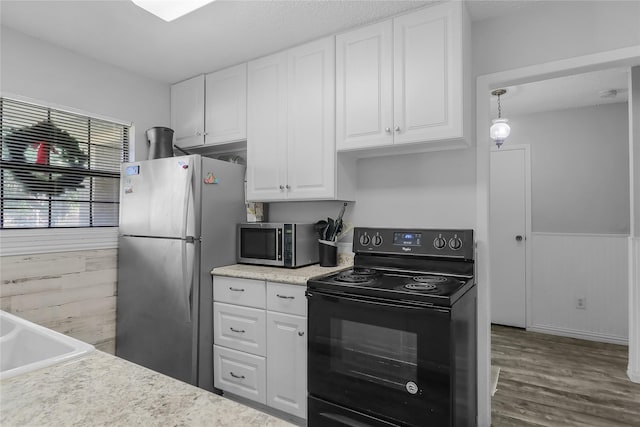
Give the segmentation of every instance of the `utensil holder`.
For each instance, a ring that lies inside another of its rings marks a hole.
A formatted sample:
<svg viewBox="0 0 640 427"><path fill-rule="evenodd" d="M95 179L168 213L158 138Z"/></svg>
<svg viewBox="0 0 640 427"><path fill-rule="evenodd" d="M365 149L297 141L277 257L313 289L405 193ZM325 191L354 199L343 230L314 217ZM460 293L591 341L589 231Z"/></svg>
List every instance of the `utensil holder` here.
<svg viewBox="0 0 640 427"><path fill-rule="evenodd" d="M325 267L332 267L337 266L337 243L334 241L318 240L319 244L319 262L320 266Z"/></svg>

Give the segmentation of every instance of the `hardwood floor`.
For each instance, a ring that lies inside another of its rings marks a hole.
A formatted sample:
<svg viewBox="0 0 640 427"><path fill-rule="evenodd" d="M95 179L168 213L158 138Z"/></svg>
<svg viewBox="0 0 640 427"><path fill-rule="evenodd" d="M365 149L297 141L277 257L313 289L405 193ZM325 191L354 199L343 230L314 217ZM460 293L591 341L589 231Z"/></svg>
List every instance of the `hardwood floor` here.
<svg viewBox="0 0 640 427"><path fill-rule="evenodd" d="M525 331L521 329L492 325L492 364L501 368L496 392L492 399L492 425L496 427L513 426L608 426L640 426L640 385L630 381L627 376L627 347L618 345L588 341Z"/></svg>

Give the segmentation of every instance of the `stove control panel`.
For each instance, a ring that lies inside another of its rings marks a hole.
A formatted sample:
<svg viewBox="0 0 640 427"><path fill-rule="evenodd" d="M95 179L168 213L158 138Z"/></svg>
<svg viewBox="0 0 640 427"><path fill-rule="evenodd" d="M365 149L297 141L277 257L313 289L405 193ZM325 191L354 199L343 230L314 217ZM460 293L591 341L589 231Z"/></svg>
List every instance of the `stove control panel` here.
<svg viewBox="0 0 640 427"><path fill-rule="evenodd" d="M474 247L473 230L467 229L405 229L383 228L355 228L353 248L354 253L389 254L397 254L421 256L453 257L467 259L473 259Z"/></svg>

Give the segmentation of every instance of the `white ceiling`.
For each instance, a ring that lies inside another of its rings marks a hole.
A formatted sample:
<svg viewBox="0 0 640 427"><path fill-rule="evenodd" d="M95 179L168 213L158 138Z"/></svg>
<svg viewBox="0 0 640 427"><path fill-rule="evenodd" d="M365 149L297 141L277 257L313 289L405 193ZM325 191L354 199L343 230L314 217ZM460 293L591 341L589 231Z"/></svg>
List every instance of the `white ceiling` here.
<svg viewBox="0 0 640 427"><path fill-rule="evenodd" d="M334 33L438 2L442 0L218 0L190 14L168 23L137 7L128 0L0 0L0 21L2 25L75 52L161 82L174 83L202 73L214 71ZM603 102L622 102L627 98L601 100L597 94L601 89L626 89L626 73L619 70L590 76L583 75L509 88L509 93L502 98L504 116L574 106L593 105ZM469 0L467 6L471 19L476 22L520 12L526 8L544 4L536 0Z"/></svg>
<svg viewBox="0 0 640 427"><path fill-rule="evenodd" d="M521 85L505 87L507 93L501 96L502 117L510 117L541 112L625 102L628 100L628 71L624 69L612 69L574 75L529 83ZM492 100L491 108L493 117L497 116L497 97L489 95ZM617 92L614 97L603 97L603 92L613 90Z"/></svg>
<svg viewBox="0 0 640 427"><path fill-rule="evenodd" d="M166 22L141 9L128 0L0 0L0 17L2 25L81 54L162 82L175 83L201 73L211 72L318 38L444 0L218 0L172 22ZM536 1L496 1L468 0L468 9L472 20L481 20L506 14L532 5Z"/></svg>

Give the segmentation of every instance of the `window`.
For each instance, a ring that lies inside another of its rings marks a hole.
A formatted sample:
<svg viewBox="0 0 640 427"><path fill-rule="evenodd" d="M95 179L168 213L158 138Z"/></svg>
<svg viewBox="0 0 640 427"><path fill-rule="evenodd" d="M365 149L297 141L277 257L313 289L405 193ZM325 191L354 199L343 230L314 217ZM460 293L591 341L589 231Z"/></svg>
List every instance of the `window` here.
<svg viewBox="0 0 640 427"><path fill-rule="evenodd" d="M0 127L2 138L2 153L0 183L0 220L2 229L33 228L111 227L118 226L120 164L128 159L130 126L2 97L0 101Z"/></svg>

